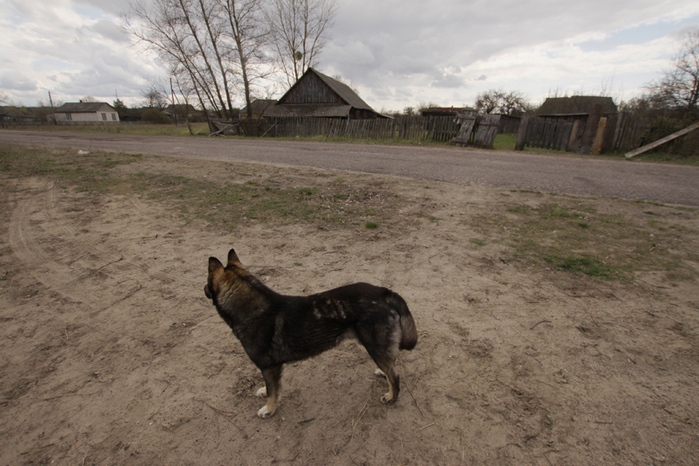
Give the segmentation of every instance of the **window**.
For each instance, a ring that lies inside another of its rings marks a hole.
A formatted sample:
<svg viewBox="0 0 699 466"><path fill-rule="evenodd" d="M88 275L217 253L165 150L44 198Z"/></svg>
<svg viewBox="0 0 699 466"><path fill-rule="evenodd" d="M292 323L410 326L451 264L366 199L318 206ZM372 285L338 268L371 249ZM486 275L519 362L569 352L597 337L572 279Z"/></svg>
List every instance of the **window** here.
<svg viewBox="0 0 699 466"><path fill-rule="evenodd" d="M67 113L66 116L66 120L68 121L72 121L72 115L71 113Z"/></svg>
<svg viewBox="0 0 699 466"><path fill-rule="evenodd" d="M116 121L116 115L117 114L113 113L110 115L112 116L112 120L115 121Z"/></svg>
<svg viewBox="0 0 699 466"><path fill-rule="evenodd" d="M108 120L107 119L107 117L106 113L101 113L102 119L104 121Z"/></svg>

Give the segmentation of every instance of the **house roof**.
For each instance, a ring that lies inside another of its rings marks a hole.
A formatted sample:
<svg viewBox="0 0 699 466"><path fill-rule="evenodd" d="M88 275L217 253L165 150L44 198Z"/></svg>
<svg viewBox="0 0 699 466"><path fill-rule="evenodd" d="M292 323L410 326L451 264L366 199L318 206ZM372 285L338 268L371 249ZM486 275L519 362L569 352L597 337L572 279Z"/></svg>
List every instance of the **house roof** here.
<svg viewBox="0 0 699 466"><path fill-rule="evenodd" d="M103 106L107 106L116 111L112 106L105 102L78 102L76 103L66 103L56 109L54 113L93 113L101 110Z"/></svg>
<svg viewBox="0 0 699 466"><path fill-rule="evenodd" d="M308 69L304 74L280 99L276 104L268 107L264 112L264 116L275 117L307 116L312 117L347 117L352 109L366 110L378 115L361 97L347 85L312 68ZM338 97L341 103L320 102L294 103L284 103L293 92L304 80L310 79L314 75Z"/></svg>
<svg viewBox="0 0 699 466"><path fill-rule="evenodd" d="M618 110L611 97L589 96L573 96L571 97L559 97L547 98L537 112L538 115L588 115L596 104L602 106L602 114L616 114Z"/></svg>
<svg viewBox="0 0 699 466"><path fill-rule="evenodd" d="M357 109L373 110L361 97L347 85L339 81L321 73L312 68L309 68L306 73L313 72L327 85L334 91L348 104Z"/></svg>
<svg viewBox="0 0 699 466"><path fill-rule="evenodd" d="M0 116L4 116L18 118L34 118L34 115L27 109L23 107L19 108L15 106L0 106Z"/></svg>

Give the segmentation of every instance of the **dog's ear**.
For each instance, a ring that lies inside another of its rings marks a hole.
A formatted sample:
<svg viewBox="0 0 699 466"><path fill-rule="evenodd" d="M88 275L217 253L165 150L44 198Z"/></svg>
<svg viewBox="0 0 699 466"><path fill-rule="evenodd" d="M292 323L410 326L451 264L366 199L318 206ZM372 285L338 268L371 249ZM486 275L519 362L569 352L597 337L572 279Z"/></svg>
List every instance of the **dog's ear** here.
<svg viewBox="0 0 699 466"><path fill-rule="evenodd" d="M231 266L232 265L240 268L244 268L244 267L240 261L234 249L230 249L229 253L228 254L228 262L227 266Z"/></svg>
<svg viewBox="0 0 699 466"><path fill-rule="evenodd" d="M210 276L211 276L215 275L218 271L222 271L223 270L223 266L221 262L216 258L214 257L210 257L209 259L208 270Z"/></svg>
<svg viewBox="0 0 699 466"><path fill-rule="evenodd" d="M214 257L210 257L208 267L208 278L207 283L204 288L205 296L210 299L214 299L214 297L217 292L218 284L225 273L222 263L218 259Z"/></svg>

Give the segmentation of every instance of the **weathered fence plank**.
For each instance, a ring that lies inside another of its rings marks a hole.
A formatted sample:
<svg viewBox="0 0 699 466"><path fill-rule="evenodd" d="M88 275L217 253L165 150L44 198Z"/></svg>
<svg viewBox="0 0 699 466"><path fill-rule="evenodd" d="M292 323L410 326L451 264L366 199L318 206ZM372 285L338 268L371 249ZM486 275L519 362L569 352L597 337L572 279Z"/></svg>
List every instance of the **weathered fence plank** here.
<svg viewBox="0 0 699 466"><path fill-rule="evenodd" d="M460 128L457 135L452 139L452 142L467 145L470 141L472 132L474 127L476 123L477 112L473 111L467 111L457 115L457 119L460 125Z"/></svg>
<svg viewBox="0 0 699 466"><path fill-rule="evenodd" d="M688 127L651 143L643 146L633 151L631 151L625 154L625 158L629 159L648 151L653 149L682 136L699 128L699 123L696 123Z"/></svg>
<svg viewBox="0 0 699 466"><path fill-rule="evenodd" d="M496 114L485 114L487 115L482 115L478 121L473 143L476 146L487 148L492 148L496 136L497 136L500 126L500 115Z"/></svg>

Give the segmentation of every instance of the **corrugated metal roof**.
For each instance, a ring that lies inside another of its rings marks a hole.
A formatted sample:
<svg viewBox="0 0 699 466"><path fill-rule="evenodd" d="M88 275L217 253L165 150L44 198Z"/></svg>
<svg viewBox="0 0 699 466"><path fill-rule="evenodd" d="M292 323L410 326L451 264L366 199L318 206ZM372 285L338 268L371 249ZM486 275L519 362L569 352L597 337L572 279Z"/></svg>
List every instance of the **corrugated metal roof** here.
<svg viewBox="0 0 699 466"><path fill-rule="evenodd" d="M108 106L111 110L116 111L112 106L105 102L79 102L77 103L66 103L59 107L54 111L57 113L91 113L100 111L104 106Z"/></svg>

